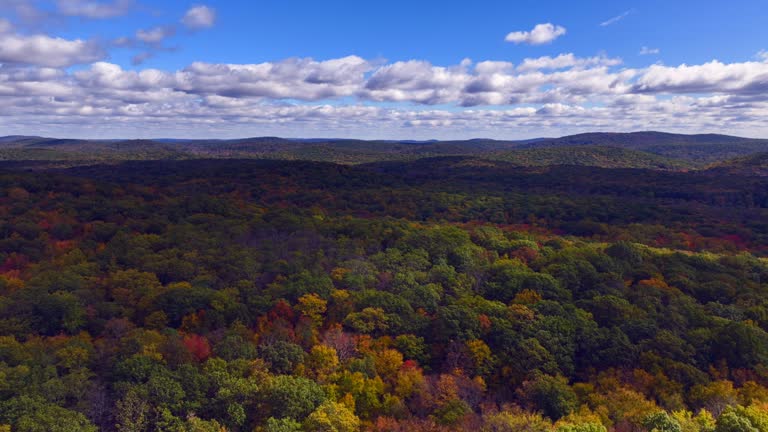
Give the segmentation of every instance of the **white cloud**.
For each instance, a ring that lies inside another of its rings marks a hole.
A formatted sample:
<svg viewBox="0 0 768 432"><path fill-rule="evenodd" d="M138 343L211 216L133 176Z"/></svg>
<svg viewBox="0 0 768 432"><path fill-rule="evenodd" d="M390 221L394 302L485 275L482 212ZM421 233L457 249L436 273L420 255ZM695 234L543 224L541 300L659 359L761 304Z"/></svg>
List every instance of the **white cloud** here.
<svg viewBox="0 0 768 432"><path fill-rule="evenodd" d="M504 40L518 44L523 43L533 45L540 45L550 43L562 35L566 34L566 28L558 25L554 25L550 23L546 23L542 24L538 24L530 31L517 31L509 33Z"/></svg>
<svg viewBox="0 0 768 432"><path fill-rule="evenodd" d="M511 63L491 61L478 62L473 69L466 63L450 67L436 66L424 61L398 62L378 68L365 83L365 89L358 96L375 101L406 102L431 105L440 104L455 104L463 106L520 104L525 103L546 103L557 101L578 102L589 96L610 95L625 91L631 86L625 81L635 76L633 71L610 72L610 68L620 64L621 60L602 57L578 58L571 54L564 54L554 58L546 57L526 59L516 68Z"/></svg>
<svg viewBox="0 0 768 432"><path fill-rule="evenodd" d="M173 26L159 26L147 30L141 29L136 32L136 38L141 41L145 43L152 44L156 44L161 42L167 38L173 36L176 30Z"/></svg>
<svg viewBox="0 0 768 432"><path fill-rule="evenodd" d="M511 72L514 68L514 64L509 62L501 61L484 61L476 64L475 71L480 74L507 73Z"/></svg>
<svg viewBox="0 0 768 432"><path fill-rule="evenodd" d="M768 63L762 62L750 62L725 64L715 60L708 63L690 66L685 64L675 67L670 67L662 65L653 65L647 69L637 81L633 88L636 93L669 93L684 94L707 93L754 94L768 95Z"/></svg>
<svg viewBox="0 0 768 432"><path fill-rule="evenodd" d="M628 100L624 103L607 106L586 106L562 103L548 103L533 107L512 107L505 109L420 109L411 107L389 108L351 104L346 105L261 103L254 100L216 96L192 99L170 99L154 102L104 103L103 98L87 95L52 98L35 95L7 99L12 106L0 106L0 126L9 131L42 131L49 135L83 135L147 137L162 135L193 137L209 136L218 138L257 135L366 137L371 138L465 138L483 136L506 138L564 134L584 130L634 130L645 128L684 132L699 132L706 130L735 133L739 131L765 130L760 119L768 113L766 104L756 104L748 108L723 110L730 103L724 100L700 101L696 98L680 97L659 101Z"/></svg>
<svg viewBox="0 0 768 432"><path fill-rule="evenodd" d="M77 16L95 19L101 19L110 18L126 14L130 9L133 4L133 0L118 0L111 2L102 2L90 0L57 0L56 4L59 12L64 15L71 16Z"/></svg>
<svg viewBox="0 0 768 432"><path fill-rule="evenodd" d="M105 62L97 62L91 65L90 69L76 72L73 75L76 80L82 87L94 89L127 89L139 91L163 90L172 88L175 82L173 75L156 69L146 69L138 72L134 71L125 71L118 65Z"/></svg>
<svg viewBox="0 0 768 432"><path fill-rule="evenodd" d="M89 63L103 58L105 54L101 48L96 43L79 39L71 40L43 35L34 35L28 36L13 34L5 34L0 39L0 63L21 64L55 67L64 67L76 64Z"/></svg>
<svg viewBox="0 0 768 432"><path fill-rule="evenodd" d="M175 74L178 88L189 93L208 95L213 94L230 97L248 97L282 99L317 100L353 95L363 86L364 74L372 69L371 63L357 56L349 56L343 58L321 61L310 59L288 59L273 63L247 64L214 64L198 62Z"/></svg>
<svg viewBox="0 0 768 432"><path fill-rule="evenodd" d="M545 56L537 58L526 58L523 62L517 69L521 71L527 71L545 69L561 69L574 67L605 66L616 66L622 63L621 59L615 58L600 57L578 58L572 53L561 54L556 57Z"/></svg>
<svg viewBox="0 0 768 432"><path fill-rule="evenodd" d="M646 46L643 46L639 52L639 55L656 55L660 53L660 49L656 48L650 48Z"/></svg>
<svg viewBox="0 0 768 432"><path fill-rule="evenodd" d="M606 27L616 23L622 20L636 11L634 10L635 9L631 9L600 23L600 26Z"/></svg>
<svg viewBox="0 0 768 432"><path fill-rule="evenodd" d="M411 60L398 62L379 68L368 80L365 85L364 96L377 101L405 101L428 104L450 103L459 99L462 87L469 83L470 78L466 71L465 66L460 65L454 68L436 67L425 61Z"/></svg>
<svg viewBox="0 0 768 432"><path fill-rule="evenodd" d="M768 61L768 50L760 50L756 55L757 60Z"/></svg>
<svg viewBox="0 0 768 432"><path fill-rule="evenodd" d="M198 5L189 9L185 14L181 21L188 28L196 30L200 29L209 28L214 25L216 18L216 13L214 9L204 5Z"/></svg>
<svg viewBox="0 0 768 432"><path fill-rule="evenodd" d="M522 60L518 66L504 61L461 62L455 65L435 65L421 59L381 64L354 56L325 60L298 58L255 64L194 63L179 71L142 68L133 71L108 62L95 62L85 69L69 72L57 66L40 67L2 61L0 68L0 128L6 131L55 135L78 135L89 129L108 136L164 135L187 136L199 134L227 136L268 134L318 136L439 137L532 135L553 135L575 130L603 130L660 129L674 131L709 131L768 135L764 120L768 114L768 63L760 61L671 66L656 65L643 69L624 68L618 59L563 54ZM400 102L394 108L381 102Z"/></svg>

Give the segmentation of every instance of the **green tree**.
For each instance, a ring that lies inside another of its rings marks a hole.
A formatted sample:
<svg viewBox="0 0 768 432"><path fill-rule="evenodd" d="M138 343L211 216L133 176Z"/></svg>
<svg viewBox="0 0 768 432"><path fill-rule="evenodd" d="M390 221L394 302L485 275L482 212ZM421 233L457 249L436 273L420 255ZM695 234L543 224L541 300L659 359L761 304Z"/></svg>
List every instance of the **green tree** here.
<svg viewBox="0 0 768 432"><path fill-rule="evenodd" d="M365 333L374 333L386 331L389 327L389 318L382 308L366 307L362 311L350 313L344 320L345 325L358 332Z"/></svg>
<svg viewBox="0 0 768 432"><path fill-rule="evenodd" d="M758 365L768 365L768 333L754 325L741 322L733 322L723 327L715 337L713 342L713 354L718 358L725 359L730 367L739 368L752 368Z"/></svg>
<svg viewBox="0 0 768 432"><path fill-rule="evenodd" d="M451 426L459 424L471 410L467 403L460 399L452 399L437 407L433 413L433 415L437 423L442 425Z"/></svg>
<svg viewBox="0 0 768 432"><path fill-rule="evenodd" d="M264 398L263 402L269 407L269 412L272 417L279 418L288 417L301 422L305 417L315 410L320 404L326 400L326 394L322 387L314 381L305 378L287 375L280 375L270 380L263 394Z"/></svg>
<svg viewBox="0 0 768 432"><path fill-rule="evenodd" d="M716 423L715 432L763 432L753 425L749 418L732 407L728 407L717 419Z"/></svg>
<svg viewBox="0 0 768 432"><path fill-rule="evenodd" d="M258 355L269 364L271 370L277 374L288 374L292 373L296 366L304 361L305 354L303 349L298 345L285 341L280 340L269 344L258 346Z"/></svg>
<svg viewBox="0 0 768 432"><path fill-rule="evenodd" d="M21 396L0 403L0 423L10 424L14 431L23 432L96 432L97 428L82 414L48 403L42 399L25 396Z"/></svg>
<svg viewBox="0 0 768 432"><path fill-rule="evenodd" d="M664 411L660 411L649 415L643 420L643 426L651 432L683 432L680 423L674 418Z"/></svg>
<svg viewBox="0 0 768 432"><path fill-rule="evenodd" d="M534 409L541 410L543 414L552 419L556 420L571 413L577 407L577 398L575 393L568 384L567 379L561 376L554 376L538 374L531 380L524 382L518 392L519 396L526 402L528 406Z"/></svg>
<svg viewBox="0 0 768 432"><path fill-rule="evenodd" d="M556 430L556 432L607 432L605 426L599 423L583 423L575 425L565 425L559 426Z"/></svg>
<svg viewBox="0 0 768 432"><path fill-rule="evenodd" d="M302 429L302 424L291 418L287 418L277 419L271 416L267 421L264 427L264 432L300 432Z"/></svg>

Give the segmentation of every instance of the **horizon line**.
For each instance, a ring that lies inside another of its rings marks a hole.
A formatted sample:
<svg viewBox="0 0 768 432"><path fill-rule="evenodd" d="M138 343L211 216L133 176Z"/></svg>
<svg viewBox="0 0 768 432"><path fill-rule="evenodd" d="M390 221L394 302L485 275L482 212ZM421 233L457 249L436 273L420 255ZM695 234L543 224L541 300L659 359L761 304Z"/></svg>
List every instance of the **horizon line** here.
<svg viewBox="0 0 768 432"><path fill-rule="evenodd" d="M52 136L17 134L0 135L0 140L17 137L22 138L33 138L67 140L98 141L166 141L170 140L181 141L227 141L270 138L299 141L305 140L352 141L361 141L374 142L378 141L393 142L412 142L419 143L436 142L459 141L509 141L513 142L556 139L592 134L615 135L626 135L646 133L651 133L686 136L716 135L734 138L758 140L768 140L768 137L754 137L712 132L692 133L682 133L657 130L636 130L627 132L607 131L591 131L555 136L536 136L515 139L482 137L441 139L435 138L420 139L410 138L362 138L311 136L298 137L271 135L257 135L227 138L214 138L210 137L188 138L163 137L141 138L90 138L59 136Z"/></svg>

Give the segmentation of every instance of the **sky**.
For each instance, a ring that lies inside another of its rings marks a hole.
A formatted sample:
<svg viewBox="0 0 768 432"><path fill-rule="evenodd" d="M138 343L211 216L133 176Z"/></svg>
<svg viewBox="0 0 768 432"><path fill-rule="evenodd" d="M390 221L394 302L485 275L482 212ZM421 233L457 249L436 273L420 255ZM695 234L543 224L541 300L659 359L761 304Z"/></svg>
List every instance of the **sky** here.
<svg viewBox="0 0 768 432"><path fill-rule="evenodd" d="M0 0L0 135L16 134L82 138L228 138L258 136L400 139L529 138L589 132L654 130L685 133L719 133L768 138L768 2L764 0L653 0L473 1L392 0L387 2L240 0L223 0L206 2L127 0Z"/></svg>

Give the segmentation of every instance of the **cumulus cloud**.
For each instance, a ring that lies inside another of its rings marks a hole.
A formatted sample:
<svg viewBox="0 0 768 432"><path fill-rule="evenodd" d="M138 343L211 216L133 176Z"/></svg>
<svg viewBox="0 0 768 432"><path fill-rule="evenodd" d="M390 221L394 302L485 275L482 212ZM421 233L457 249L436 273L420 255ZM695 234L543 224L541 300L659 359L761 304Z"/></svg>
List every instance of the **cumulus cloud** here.
<svg viewBox="0 0 768 432"><path fill-rule="evenodd" d="M570 105L605 100L625 95L716 93L739 95L753 94L764 87L768 70L768 63L758 62L725 64L713 62L702 65L672 67L657 65L644 69L618 69L622 60L603 56L580 58L570 53L553 57L526 58L518 66L502 61L485 61L473 64L467 60L453 66L438 66L422 60L403 61L378 65L356 56L320 61L309 58L296 58L256 64L220 64L197 62L179 71L171 72L149 69L140 72L126 71L114 64L97 62L88 70L72 74L81 87L137 90L136 82L146 82L140 91L161 90L201 97L213 96L234 99L286 100L314 101L353 96L363 101L402 102L427 105L452 104L464 106L562 103Z"/></svg>
<svg viewBox="0 0 768 432"><path fill-rule="evenodd" d="M407 102L430 105L441 104L457 104L463 106L494 105L505 105L527 103L545 103L557 101L577 102L589 96L609 95L624 91L630 86L626 81L634 75L633 71L610 72L610 67L620 64L621 60L602 57L578 58L569 53L554 57L542 57L534 59L526 59L516 68L509 62L486 61L477 63L473 69L467 62L451 67L436 66L424 61L398 62L378 68L365 83L365 88L359 95L364 98L376 101Z"/></svg>
<svg viewBox="0 0 768 432"><path fill-rule="evenodd" d="M604 27L609 26L618 22L635 12L635 9L631 9L600 23L600 26Z"/></svg>
<svg viewBox="0 0 768 432"><path fill-rule="evenodd" d="M450 68L434 66L425 61L413 60L409 61L402 61L381 67L367 81L363 94L368 98L379 101L406 101L427 104L433 104L446 103L457 100L460 96L461 88L469 82L469 77L464 66Z"/></svg>
<svg viewBox="0 0 768 432"><path fill-rule="evenodd" d="M0 39L0 63L35 65L51 67L65 67L77 64L89 63L103 58L105 54L101 47L93 41L71 40L43 35L33 35L29 36L14 34L4 34Z"/></svg>
<svg viewBox="0 0 768 432"><path fill-rule="evenodd" d="M350 56L342 58L322 61L310 59L287 59L282 61L256 64L214 64L198 62L175 74L178 88L189 93L208 95L214 94L230 97L251 97L281 99L317 100L352 95L361 87L364 81L364 74L372 69L371 63L357 56Z"/></svg>
<svg viewBox="0 0 768 432"><path fill-rule="evenodd" d="M537 58L529 58L524 60L522 64L518 66L518 70L523 71L546 69L560 69L576 67L605 66L614 66L622 64L622 60L617 58L608 58L603 56L584 58L579 58L570 52L566 54L561 54L555 57L544 56Z"/></svg>
<svg viewBox="0 0 768 432"><path fill-rule="evenodd" d="M566 28L558 25L554 25L550 23L546 23L542 24L538 24L530 31L516 31L508 34L505 39L508 42L519 44L523 43L533 45L541 45L550 43L559 37L566 34Z"/></svg>
<svg viewBox="0 0 768 432"><path fill-rule="evenodd" d="M682 94L705 93L756 94L768 94L768 63L762 62L749 62L725 64L715 60L701 65L682 65L675 67L660 65L653 65L646 70L633 86L633 90L638 93L671 93Z"/></svg>
<svg viewBox="0 0 768 432"><path fill-rule="evenodd" d="M124 70L118 65L106 62L95 62L89 69L75 72L73 75L75 79L82 87L94 89L118 89L151 90L155 89L160 90L173 85L173 75L156 69L147 69L140 71L128 71Z"/></svg>
<svg viewBox="0 0 768 432"><path fill-rule="evenodd" d="M82 135L84 130L108 136L120 135L150 137L166 130L171 136L237 136L262 134L366 137L449 138L484 136L504 137L559 134L579 130L630 130L644 127L684 132L699 132L703 129L726 131L741 117L746 117L739 125L747 128L760 127L759 117L767 112L766 104L756 104L747 109L725 110L728 101L700 101L696 98L680 97L654 102L633 101L607 106L583 106L575 104L556 103L500 109L421 109L413 107L388 108L355 104L342 105L318 104L266 104L247 99L216 96L195 99L173 98L160 102L104 103L103 99L84 94L75 99L68 97L49 98L38 95L11 98L14 108L0 107L0 125L6 126L42 128L51 135L61 135L71 126Z"/></svg>
<svg viewBox="0 0 768 432"><path fill-rule="evenodd" d="M118 0L111 2L102 2L90 0L57 0L56 3L58 10L61 14L69 16L76 16L97 19L111 18L126 14L130 9L133 4L133 0Z"/></svg>
<svg viewBox="0 0 768 432"><path fill-rule="evenodd" d="M508 73L514 70L514 64L510 62L502 61L483 61L475 64L475 71L480 74Z"/></svg>
<svg viewBox="0 0 768 432"><path fill-rule="evenodd" d="M547 135L572 130L600 130L657 129L684 131L716 130L736 132L765 131L764 119L768 113L768 61L671 66L657 65L642 69L625 68L620 60L602 56L582 57L569 54L525 59L516 65L505 61L462 62L454 65L437 65L419 59L381 64L354 56L324 60L297 58L254 64L194 63L180 70L141 68L130 70L109 62L95 61L88 68L67 72L56 60L45 66L3 61L0 67L0 127L7 130L63 135L59 127L79 131L92 128L110 136L142 134L184 136L197 133L232 135L259 134L295 135L298 124L303 135L366 136L375 133L382 137L443 133L445 137L502 135L510 131L527 135Z"/></svg>
<svg viewBox="0 0 768 432"><path fill-rule="evenodd" d="M188 9L181 21L187 28L195 30L203 29L212 27L214 25L216 18L216 13L214 9L204 5L198 5Z"/></svg>
<svg viewBox="0 0 768 432"><path fill-rule="evenodd" d="M656 48L650 48L646 46L643 46L639 52L639 55L656 55L660 53L660 49Z"/></svg>

